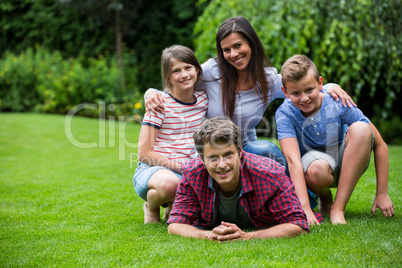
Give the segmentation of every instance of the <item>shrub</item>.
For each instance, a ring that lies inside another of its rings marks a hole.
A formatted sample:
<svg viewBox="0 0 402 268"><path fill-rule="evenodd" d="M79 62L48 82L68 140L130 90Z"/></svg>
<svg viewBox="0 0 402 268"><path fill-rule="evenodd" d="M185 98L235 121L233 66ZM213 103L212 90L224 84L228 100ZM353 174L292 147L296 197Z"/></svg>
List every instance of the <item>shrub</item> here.
<svg viewBox="0 0 402 268"><path fill-rule="evenodd" d="M129 77L124 88L128 88L131 93L127 94L121 85L121 76L120 71L115 60L100 56L83 60L73 58L63 59L62 55L56 51L51 53L38 47L35 51L29 49L19 56L11 53L6 53L0 62L0 87L1 111L23 112L28 111L65 114L78 105L85 103L98 105L100 109L80 109L77 114L89 116L109 115L130 116L136 113L142 113L143 109L135 109L133 104L142 105L142 98L134 84L133 76ZM103 104L107 106L114 104L113 109L101 110Z"/></svg>
<svg viewBox="0 0 402 268"><path fill-rule="evenodd" d="M395 144L402 145L402 135L401 137L402 129L402 119L396 115L393 115L390 119L386 120L380 117L376 117L372 118L372 122L376 127L380 133L383 139L389 144Z"/></svg>
<svg viewBox="0 0 402 268"><path fill-rule="evenodd" d="M20 55L15 55L7 52L0 62L0 95L1 103L0 110L5 111L10 111L21 112L34 109L35 105L41 102L41 95L35 90L35 86L37 83L37 78L34 72L34 59L32 51L30 50Z"/></svg>

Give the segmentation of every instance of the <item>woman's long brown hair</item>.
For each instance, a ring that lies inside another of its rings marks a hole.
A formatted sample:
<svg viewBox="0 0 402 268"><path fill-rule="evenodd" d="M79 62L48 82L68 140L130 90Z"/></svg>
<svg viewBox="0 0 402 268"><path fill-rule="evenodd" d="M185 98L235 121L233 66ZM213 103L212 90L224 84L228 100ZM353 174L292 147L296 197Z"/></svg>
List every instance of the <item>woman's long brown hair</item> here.
<svg viewBox="0 0 402 268"><path fill-rule="evenodd" d="M251 81L255 81L254 88L265 104L268 102L268 93L269 87L265 72L264 67L271 66L265 54L262 44L258 36L248 20L243 17L233 17L224 21L219 28L216 37L216 41L217 59L219 68L221 75L222 101L225 115L232 119L234 114L238 80L237 69L227 62L223 55L223 51L221 45L221 41L231 33L236 32L242 35L248 42L251 49L251 57L248 65L246 68L247 76Z"/></svg>

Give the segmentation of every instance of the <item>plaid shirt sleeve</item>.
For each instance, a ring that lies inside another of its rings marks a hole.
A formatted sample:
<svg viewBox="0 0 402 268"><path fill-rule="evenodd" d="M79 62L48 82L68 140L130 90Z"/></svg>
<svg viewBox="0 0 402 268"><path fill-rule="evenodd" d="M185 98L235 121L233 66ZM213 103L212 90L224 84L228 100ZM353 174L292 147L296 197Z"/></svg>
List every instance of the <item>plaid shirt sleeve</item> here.
<svg viewBox="0 0 402 268"><path fill-rule="evenodd" d="M290 178L286 176L284 167L280 165L276 162L268 158L250 154L243 152L244 161L242 166L246 167L242 171L243 177L249 177L246 181L250 182L243 185L247 197L248 208L252 210L250 216L255 218L254 224L259 228L266 228L275 225L286 223L291 223L297 225L309 232L309 228L306 216L302 208L299 200L295 192L293 183Z"/></svg>
<svg viewBox="0 0 402 268"><path fill-rule="evenodd" d="M269 204L269 211L271 212L274 219L281 224L284 223L291 223L297 225L306 230L309 231L308 221L304 212L302 208L299 200L295 192L293 183L289 177L283 176L279 189L270 201Z"/></svg>
<svg viewBox="0 0 402 268"><path fill-rule="evenodd" d="M190 160L182 167L183 173L176 192L176 195L170 216L167 223L181 223L193 225L195 226L198 223L201 211L201 207L198 192L205 187L200 177L204 175L202 171L203 165L199 157L197 157L191 160Z"/></svg>
<svg viewBox="0 0 402 268"><path fill-rule="evenodd" d="M177 188L175 200L167 223L181 223L193 225L196 220L198 212L200 208L197 196L192 187L185 174L184 173Z"/></svg>

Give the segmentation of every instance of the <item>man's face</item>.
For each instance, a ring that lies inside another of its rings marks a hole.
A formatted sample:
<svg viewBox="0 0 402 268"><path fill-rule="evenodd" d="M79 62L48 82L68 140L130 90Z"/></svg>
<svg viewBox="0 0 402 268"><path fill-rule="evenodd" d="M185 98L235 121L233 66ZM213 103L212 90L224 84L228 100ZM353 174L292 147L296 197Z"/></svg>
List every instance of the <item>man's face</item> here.
<svg viewBox="0 0 402 268"><path fill-rule="evenodd" d="M211 176L217 183L220 189L224 193L231 193L236 191L240 186L240 156L236 146L232 144L220 143L214 144L208 143L204 145L203 162L206 167L208 172Z"/></svg>

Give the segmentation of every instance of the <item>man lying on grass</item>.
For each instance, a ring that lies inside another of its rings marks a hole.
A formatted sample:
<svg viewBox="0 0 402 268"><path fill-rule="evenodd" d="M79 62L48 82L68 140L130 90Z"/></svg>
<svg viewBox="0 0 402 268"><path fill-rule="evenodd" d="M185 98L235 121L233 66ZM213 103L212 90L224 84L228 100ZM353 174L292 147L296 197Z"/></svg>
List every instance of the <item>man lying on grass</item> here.
<svg viewBox="0 0 402 268"><path fill-rule="evenodd" d="M229 119L216 117L206 120L194 134L194 141L200 157L190 160L186 166L178 186L175 199L168 223L169 234L198 238L204 238L217 241L244 240L256 238L289 237L309 231L307 219L301 207L300 202L295 193L292 181L285 174L285 168L271 159L242 151L242 143L241 130Z"/></svg>

